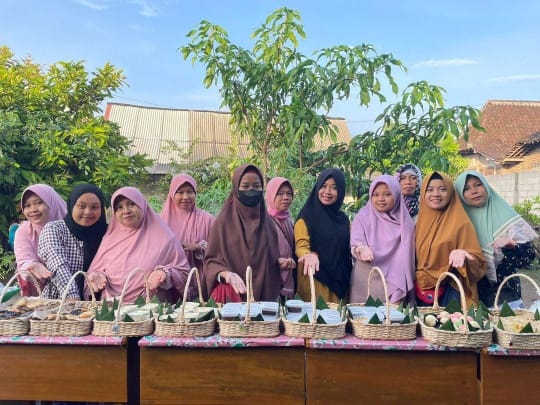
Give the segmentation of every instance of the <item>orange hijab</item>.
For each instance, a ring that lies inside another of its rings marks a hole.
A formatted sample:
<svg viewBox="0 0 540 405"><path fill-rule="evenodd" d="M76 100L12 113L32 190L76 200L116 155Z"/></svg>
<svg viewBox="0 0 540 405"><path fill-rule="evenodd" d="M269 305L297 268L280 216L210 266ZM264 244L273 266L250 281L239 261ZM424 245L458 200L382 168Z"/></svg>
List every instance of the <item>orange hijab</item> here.
<svg viewBox="0 0 540 405"><path fill-rule="evenodd" d="M473 302L478 303L477 282L486 274L486 262L483 254L474 228L459 199L455 194L452 179L446 174L441 172L433 172L424 179L421 192L419 214L416 226L416 257L417 263L416 278L418 286L423 290L434 288L438 277L445 271L452 271L459 277L464 289L468 306ZM448 205L442 210L436 210L429 207L425 201L426 190L432 178L435 173L441 176L444 184L447 188L450 197ZM464 266L454 269L449 266L449 255L451 251L457 249L464 249L477 260L466 260ZM453 286L457 291L457 286Z"/></svg>

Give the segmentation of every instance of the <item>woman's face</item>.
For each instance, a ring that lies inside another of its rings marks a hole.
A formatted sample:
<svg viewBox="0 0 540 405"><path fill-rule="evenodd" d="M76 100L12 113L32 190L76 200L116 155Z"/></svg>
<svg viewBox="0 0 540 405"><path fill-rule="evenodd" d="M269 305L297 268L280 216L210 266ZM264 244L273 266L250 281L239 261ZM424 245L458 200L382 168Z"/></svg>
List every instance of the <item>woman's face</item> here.
<svg viewBox="0 0 540 405"><path fill-rule="evenodd" d="M49 218L49 214L50 210L46 203L36 194L32 192L26 192L25 195L25 199L23 202L23 213L29 222L35 225L43 225L47 223Z"/></svg>
<svg viewBox="0 0 540 405"><path fill-rule="evenodd" d="M263 185L260 178L257 173L253 172L247 172L242 175L240 180L239 189L243 191L250 190L259 190L259 191L263 189Z"/></svg>
<svg viewBox="0 0 540 405"><path fill-rule="evenodd" d="M335 181L332 177L328 177L321 187L318 192L318 198L322 205L329 206L337 202L338 197L338 193L337 186Z"/></svg>
<svg viewBox="0 0 540 405"><path fill-rule="evenodd" d="M194 209L196 202L196 194L192 186L188 183L185 183L179 187L176 192L174 196L174 201L177 207L183 210L190 211Z"/></svg>
<svg viewBox="0 0 540 405"><path fill-rule="evenodd" d="M80 196L73 207L72 212L72 217L75 223L81 226L89 227L97 223L101 216L101 203L99 199L95 194L91 193L85 193Z"/></svg>
<svg viewBox="0 0 540 405"><path fill-rule="evenodd" d="M374 189L371 198L371 202L373 206L377 211L382 212L387 212L391 211L395 204L394 198L390 189L387 184L383 183L379 183Z"/></svg>
<svg viewBox="0 0 540 405"><path fill-rule="evenodd" d="M277 193L274 201L274 205L276 209L280 211L287 211L292 203L294 197L292 188L286 183L281 185Z"/></svg>
<svg viewBox="0 0 540 405"><path fill-rule="evenodd" d="M450 195L448 190L442 179L433 179L430 180L426 189L425 196L425 201L428 206L429 207L436 210L444 210L448 204L450 199Z"/></svg>
<svg viewBox="0 0 540 405"><path fill-rule="evenodd" d="M487 203L488 195L487 191L482 182L475 176L468 176L463 191L463 195L465 202L468 206L475 207L483 207Z"/></svg>
<svg viewBox="0 0 540 405"><path fill-rule="evenodd" d="M399 180L401 188L401 191L402 195L407 196L414 196L416 188L418 185L418 178L416 175L409 173L405 173L400 175L400 179Z"/></svg>
<svg viewBox="0 0 540 405"><path fill-rule="evenodd" d="M143 218L142 210L136 203L129 199L120 195L115 201L114 208L114 214L119 223L125 226L130 228L135 229L139 228L142 222Z"/></svg>

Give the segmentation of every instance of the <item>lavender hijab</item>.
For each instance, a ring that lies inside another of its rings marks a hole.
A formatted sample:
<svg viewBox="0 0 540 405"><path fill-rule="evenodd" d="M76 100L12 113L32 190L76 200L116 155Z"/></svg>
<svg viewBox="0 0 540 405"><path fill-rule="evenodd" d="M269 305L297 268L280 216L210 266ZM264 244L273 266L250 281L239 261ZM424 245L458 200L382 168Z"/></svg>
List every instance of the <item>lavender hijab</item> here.
<svg viewBox="0 0 540 405"><path fill-rule="evenodd" d="M372 248L374 259L371 264L380 268L385 276L387 282L390 301L395 302L406 297L414 288L415 258L415 227L407 209L401 198L400 186L397 178L389 175L381 175L372 181L369 192L370 200L357 214L352 222L351 233L351 247L363 244ZM386 184L391 192L395 203L393 208L388 212L380 212L375 209L371 201L371 197L378 184Z"/></svg>

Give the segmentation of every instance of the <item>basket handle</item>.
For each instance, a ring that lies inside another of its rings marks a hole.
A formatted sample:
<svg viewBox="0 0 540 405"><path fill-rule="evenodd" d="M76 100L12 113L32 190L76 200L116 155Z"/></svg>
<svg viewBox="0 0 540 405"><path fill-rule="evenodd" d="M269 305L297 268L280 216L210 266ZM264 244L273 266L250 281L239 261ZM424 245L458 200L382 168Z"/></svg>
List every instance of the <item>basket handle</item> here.
<svg viewBox="0 0 540 405"><path fill-rule="evenodd" d="M0 296L0 304L1 304L3 300L8 287L13 283L13 281L17 279L17 277L22 275L23 274L26 276L30 276L30 280L37 290L40 298L42 293L39 283L35 277L31 272L27 271L18 271L13 275L5 285Z"/></svg>
<svg viewBox="0 0 540 405"><path fill-rule="evenodd" d="M465 295L462 284L458 277L452 273L448 272L443 272L438 278L436 283L435 290L433 309L439 309L438 294L439 286L442 280L446 277L451 277L456 283L458 287L460 295L460 301L463 314L462 315L463 321L465 326L464 329L464 334L468 334L469 332L467 325L467 309L466 304Z"/></svg>
<svg viewBox="0 0 540 405"><path fill-rule="evenodd" d="M150 294L148 286L148 278L145 270L141 268L134 268L128 275L124 283L124 284L119 300L118 306L118 310L115 319L116 322L120 321L117 319L120 315L120 311L124 296L130 281L133 275L137 273L142 272L144 277L144 282L146 293L146 300L144 300L148 303L150 301L149 296L150 298Z"/></svg>
<svg viewBox="0 0 540 405"><path fill-rule="evenodd" d="M386 317L385 322L386 326L391 324L390 319L390 309L388 292L387 285L384 274L380 268L376 266L374 266L370 271L368 278L368 298L370 295L370 286L372 275L376 272L378 272L380 276L383 285L384 291L385 300L386 308Z"/></svg>
<svg viewBox="0 0 540 405"><path fill-rule="evenodd" d="M86 272L82 271L76 271L72 276L66 285L66 286L62 295L61 299L56 318L56 321L58 321L60 317L61 311L65 304L65 302L68 292L68 290L71 285L78 275L82 274L84 277L92 296L92 303L95 304L96 300L93 289L90 282L88 281L88 277Z"/></svg>
<svg viewBox="0 0 540 405"><path fill-rule="evenodd" d="M314 280L314 270L310 269L308 272L309 279L310 285L311 299L312 315L311 324L313 325L317 323L316 316L316 295L315 297L316 292Z"/></svg>
<svg viewBox="0 0 540 405"><path fill-rule="evenodd" d="M201 284L199 275L197 267L193 267L190 271L185 285L184 290L182 302L180 312L180 322L184 323L184 313L186 300L188 291L192 276L194 274L196 275L196 279L198 288L199 296L199 301L201 305L202 303L203 305Z"/></svg>
<svg viewBox="0 0 540 405"><path fill-rule="evenodd" d="M497 311L499 308L498 303L500 294L502 290L502 288L506 283L506 282L512 278L521 277L525 278L531 282L535 288L537 292L537 294L540 294L540 288L536 282L530 277L524 274L520 273L516 273L505 277L505 278L501 283L498 288L494 302L494 306Z"/></svg>
<svg viewBox="0 0 540 405"><path fill-rule="evenodd" d="M246 312L244 320L245 324L246 323L250 321L250 307L251 301L254 301L253 291L252 278L252 270L251 266L247 266L246 271L246 302L247 300Z"/></svg>

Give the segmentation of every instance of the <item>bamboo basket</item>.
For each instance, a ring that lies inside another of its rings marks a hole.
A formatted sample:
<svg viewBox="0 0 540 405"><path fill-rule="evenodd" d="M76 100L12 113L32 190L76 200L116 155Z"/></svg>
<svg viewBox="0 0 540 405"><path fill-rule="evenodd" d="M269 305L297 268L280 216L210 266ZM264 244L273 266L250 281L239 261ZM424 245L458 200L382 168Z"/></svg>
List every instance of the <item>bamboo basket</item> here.
<svg viewBox="0 0 540 405"><path fill-rule="evenodd" d="M0 320L0 336L15 336L24 335L28 334L30 327L30 321L29 323L30 313L25 316L19 317L11 319ZM35 278L30 272L24 272L25 276L29 276L30 281L32 282L36 289L40 300L42 299L41 294L42 294L41 289L39 283ZM10 278L10 280L6 284L0 296L0 303L2 302L7 289L17 278L22 272L18 272Z"/></svg>
<svg viewBox="0 0 540 405"><path fill-rule="evenodd" d="M87 279L87 274L82 271L78 271L71 277L67 284L61 299L57 312L55 320L40 320L30 319L30 335L43 336L82 336L89 335L91 331L93 316L87 319L73 320L61 320L60 316L66 304L66 299L68 291L68 287L74 282L77 276L83 275L86 281ZM91 287L89 287L92 297L90 308L95 308L97 304L94 293ZM82 301L86 304L88 302Z"/></svg>
<svg viewBox="0 0 540 405"><path fill-rule="evenodd" d="M448 331L439 329L425 325L421 316L419 321L422 334L425 340L435 344L453 347L470 348L480 348L485 346L489 346L492 342L493 328L487 330L469 331L466 326L463 331ZM456 283L458 287L460 295L461 307L463 312L462 316L465 326L467 323L467 310L464 290L460 280L453 273L445 272L438 277L435 289L435 296L433 306L433 311L436 312L440 311L438 300L438 291L440 282L446 277L451 277Z"/></svg>
<svg viewBox="0 0 540 405"><path fill-rule="evenodd" d="M285 316L282 317L285 334L291 337L319 339L339 339L345 336L346 320L336 324L317 324L316 309L316 294L313 275L311 271L308 273L310 284L312 315L310 323L303 323L287 320Z"/></svg>
<svg viewBox="0 0 540 405"><path fill-rule="evenodd" d="M500 295L502 288L507 281L513 278L524 278L532 283L536 291L540 291L540 288L534 280L525 274L517 273L506 277L502 282L498 288L494 303L496 317L492 322L495 332L495 339L496 343L505 348L522 349L540 349L540 333L521 333L503 330L498 328L497 325L499 319L506 319L499 316L500 312L498 304ZM534 321L534 314L527 310L514 310L517 316L507 318L519 318L526 322L530 322Z"/></svg>
<svg viewBox="0 0 540 405"><path fill-rule="evenodd" d="M379 273L384 289L386 309L386 318L384 324L369 324L360 320L356 320L351 317L349 321L352 327L353 333L356 336L360 338L376 340L412 340L416 338L417 327L418 321L416 320L408 324L400 324L396 323L392 324L390 320L390 311L391 305L389 302L389 298L386 280L382 272L379 267L373 267L369 273L368 282L368 297L370 294L370 286L372 275L375 271ZM365 304L349 304L349 306L365 306Z"/></svg>
<svg viewBox="0 0 540 405"><path fill-rule="evenodd" d="M181 336L200 337L210 336L215 332L216 326L216 317L207 321L190 323L185 321L184 315L187 295L193 273L196 277L199 296L199 301L200 305L204 305L204 302L202 298L202 292L200 279L197 267L193 267L190 272L184 289L183 298L178 321L173 323L163 322L156 318L155 323L155 328L154 335L159 336L177 337Z"/></svg>
<svg viewBox="0 0 540 405"><path fill-rule="evenodd" d="M154 319L152 318L146 319L142 321L130 322L119 321L120 311L126 290L133 275L140 272L144 273L144 279L146 295L146 302L150 302L150 292L148 286L148 282L145 270L141 268L137 268L130 272L124 283L114 321L99 321L94 319L92 334L98 336L123 336L127 337L132 336L144 336L152 334L154 327Z"/></svg>
<svg viewBox="0 0 540 405"><path fill-rule="evenodd" d="M229 321L221 319L218 319L219 329L219 334L224 337L274 337L280 334L280 319L278 316L276 320L266 321L250 321L250 309L251 301L254 301L253 295L252 276L252 270L249 265L246 270L246 281L247 293L246 314L244 320L238 321Z"/></svg>

